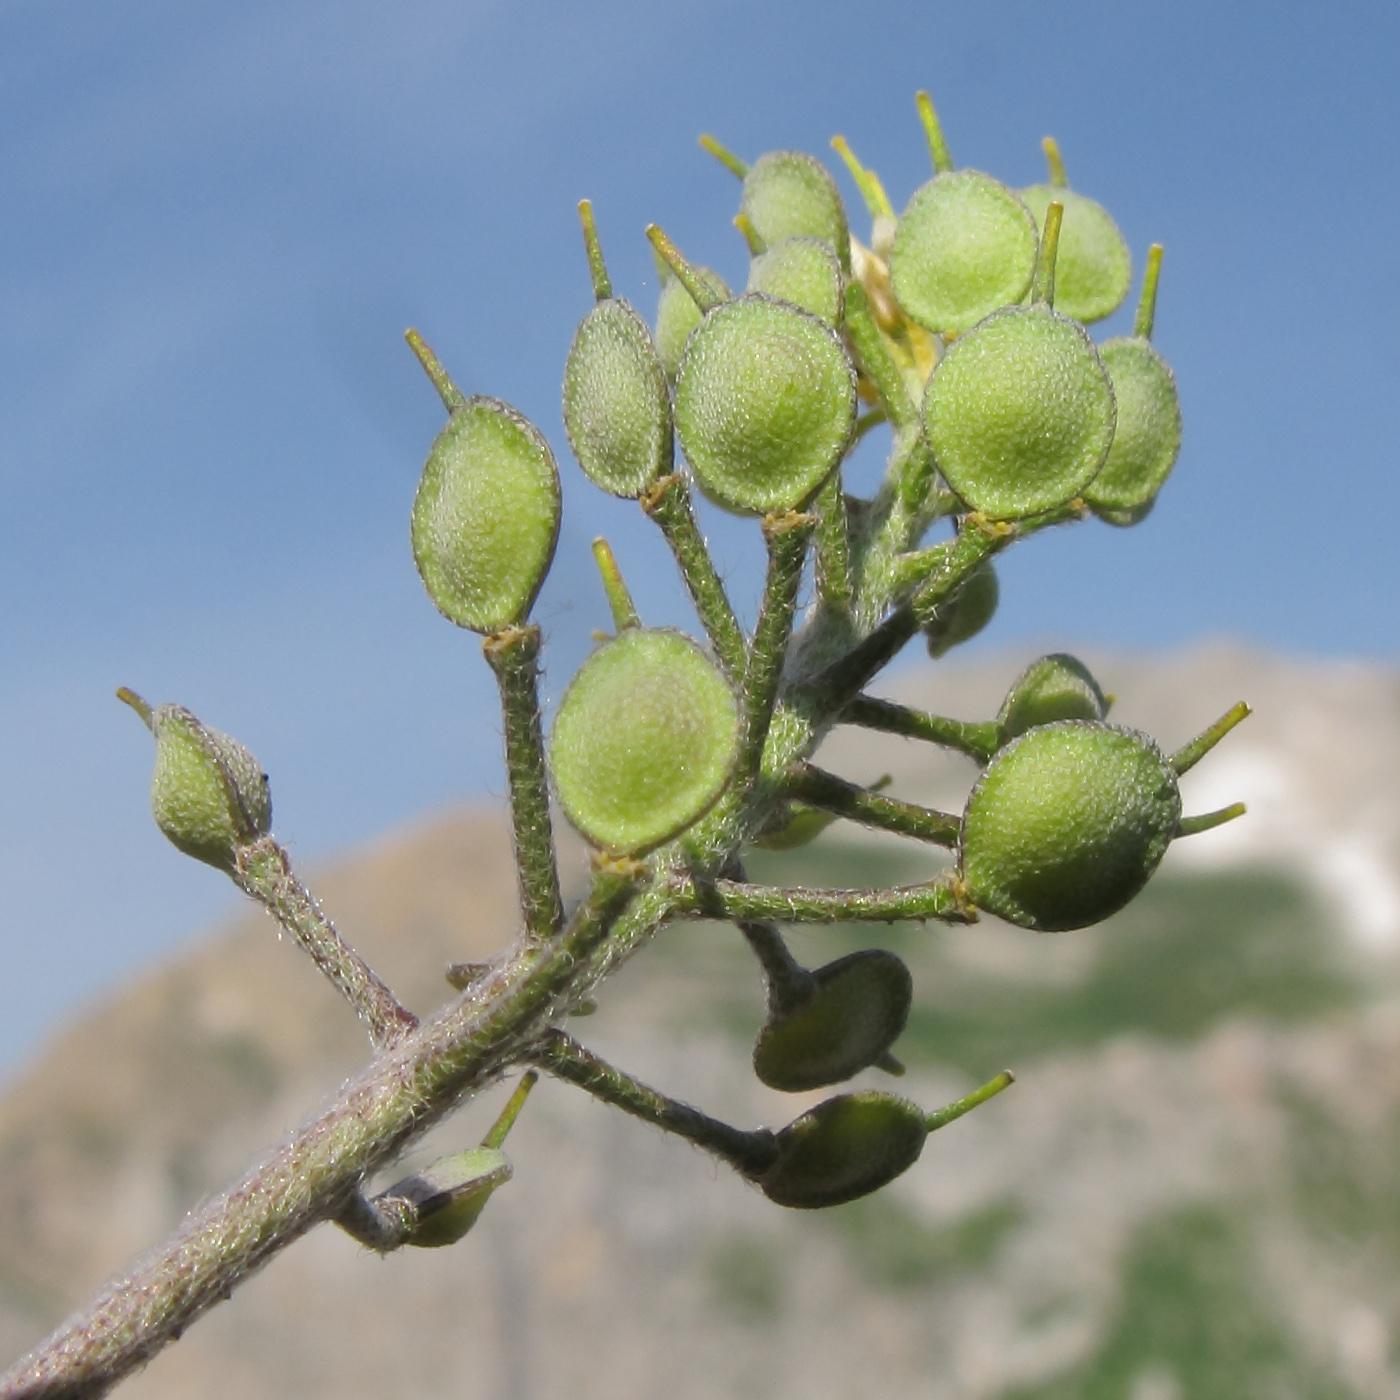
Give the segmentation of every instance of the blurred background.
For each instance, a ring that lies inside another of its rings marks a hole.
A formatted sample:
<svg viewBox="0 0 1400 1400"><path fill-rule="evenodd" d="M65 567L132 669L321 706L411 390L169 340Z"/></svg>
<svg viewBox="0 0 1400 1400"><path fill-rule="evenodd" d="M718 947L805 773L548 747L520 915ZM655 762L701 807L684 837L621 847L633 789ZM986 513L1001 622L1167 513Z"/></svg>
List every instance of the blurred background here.
<svg viewBox="0 0 1400 1400"><path fill-rule="evenodd" d="M921 997L937 983L996 1020L1041 1027L1023 1046L927 1027L910 1062L949 1092L1013 1052L1053 1067L1066 1097L1024 1095L1015 1109L1067 1133L1065 1104L1139 1097L1162 1063L1193 1059L1133 1157L1107 1151L1133 1136L1106 1107L1088 1136L1002 1144L1026 1162L1025 1180L983 1200L977 1158L905 1201L904 1224L776 1225L772 1258L815 1249L839 1281L821 1307L785 1302L802 1269L744 1256L754 1202L736 1192L737 1305L701 1265L675 1316L709 1298L742 1338L751 1318L864 1317L860 1356L906 1356L883 1380L892 1393L943 1394L1139 1395L1276 1394L1400 1393L1391 1364L1393 1195L1373 1153L1387 1118L1392 958L1400 937L1396 552L1374 537L1397 512L1397 322L1387 311L1397 219L1396 7L1001 0L972 4L535 4L258 0L235 7L11 0L0 9L0 759L2 765L0 1070L12 1087L8 1143L73 1154L110 1185L116 1103L32 1122L22 1105L63 1101L42 1074L92 1062L59 1032L123 983L151 1056L170 1041L149 971L238 906L227 881L176 856L148 820L149 741L112 688L178 701L249 744L272 775L279 835L310 862L454 804L500 798L496 698L473 637L452 630L422 596L407 545L407 507L443 411L400 337L417 325L464 388L510 399L552 438L566 479L559 559L538 606L556 696L606 617L586 545L607 532L650 622L691 623L667 556L634 507L601 497L573 470L558 417L558 381L572 328L591 302L574 203L592 197L615 285L649 314L658 289L643 225L658 220L689 254L742 282L734 179L694 143L707 130L745 157L792 145L828 159L863 230L858 200L826 143L841 131L901 204L930 175L912 93L931 90L956 159L1020 186L1042 178L1041 135L1058 137L1074 186L1111 208L1135 253L1167 245L1155 343L1177 369L1187 428L1182 460L1151 518L1130 532L1095 524L1038 538L1006 558L999 617L945 680L912 651L890 683L934 706L978 716L1036 651L1087 647L1133 721L1179 743L1240 695L1274 709L1198 789L1197 807L1248 797L1250 831L1197 838L1224 855L1183 859L1133 928L1148 972L1096 971L1099 942L1013 943L919 972ZM142 1130L117 1239L52 1277L31 1277L36 1248L67 1259L19 1185L0 1281L17 1352L75 1289L114 1266L247 1156L234 1131L216 1150L176 1112L170 1141ZM360 1054L349 1042L289 1078L234 1056L229 1100L191 1089L264 1142ZM1150 1328L1164 1276L1209 1319L1232 1288L1254 1310L1221 1325L1226 1370L1196 1376ZM708 1024L659 1032L639 1050L701 1094L742 1058L741 1035ZM1078 1160L1094 1143L1113 1161L1120 1208L1088 1248L1067 1205L1054 1234L1037 1182L1092 1207L1108 1188ZM705 523L742 606L757 587L756 528L711 514ZM999 1321L968 1319L969 1351L939 1299L981 1296L947 1260L967 1248ZM583 1244L559 1306L568 1316L597 1280L627 1277L622 1258ZM536 1264L527 1243L488 1272L507 1319ZM659 1258L692 1257L668 1223L667 1160L648 1199ZM893 1249L926 1236L932 1262L862 1264L861 1242L882 1228ZM772 1392L784 1367L756 1343L754 1368L724 1375L732 1393ZM1266 1175L1293 1234L1240 1225ZM1128 992L1203 965L1170 1014ZM908 794L946 796L951 777L901 752ZM1222 1088L1216 1135L1183 1126L1205 1082ZM1320 1108L1364 1074L1381 1076L1333 1124ZM1062 1277L1064 1298L1007 1294L1005 1279ZM505 1363L488 1394L554 1393ZM671 1374L639 1361L610 1394ZM1315 1229L1295 1214L1314 1196L1336 1207ZM1167 1142L1188 1144L1178 1176L1159 1174ZM853 749L845 761L863 779L887 758ZM935 1362L893 1336L943 1337ZM227 1007L192 1037L233 1035ZM355 1296L366 1315L384 1306L382 1282ZM808 1391L845 1395L814 1362ZM349 932L368 944L403 911ZM738 1114L787 1112L742 1094ZM453 930L448 900L422 927ZM606 1119L598 1152L630 1131ZM113 1054L128 1079L157 1072ZM1383 1238L1361 1268L1354 1244ZM90 1240L91 1215L62 1227Z"/></svg>

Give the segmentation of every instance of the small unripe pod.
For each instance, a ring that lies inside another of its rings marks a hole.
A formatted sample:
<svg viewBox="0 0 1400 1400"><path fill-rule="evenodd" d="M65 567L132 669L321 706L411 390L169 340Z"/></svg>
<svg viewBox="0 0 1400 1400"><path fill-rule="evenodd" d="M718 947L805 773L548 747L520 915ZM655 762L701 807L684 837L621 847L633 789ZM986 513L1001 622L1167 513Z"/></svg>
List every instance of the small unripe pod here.
<svg viewBox="0 0 1400 1400"><path fill-rule="evenodd" d="M844 1081L883 1059L906 1025L912 994L912 979L904 962L891 952L872 949L855 952L813 971L816 987L814 997L796 1010L768 1020L758 1038L752 1058L758 1078L769 1087L788 1092L809 1090Z"/></svg>
<svg viewBox="0 0 1400 1400"><path fill-rule="evenodd" d="M936 660L953 648L980 633L991 622L999 603L999 581L993 566L989 561L978 569L949 601L939 606L934 617L923 629L930 656Z"/></svg>
<svg viewBox="0 0 1400 1400"><path fill-rule="evenodd" d="M493 1192L512 1177L512 1169L502 1150L482 1146L444 1157L390 1187L383 1196L402 1199L414 1209L417 1219L404 1243L412 1247L438 1248L456 1243L473 1227Z"/></svg>
<svg viewBox="0 0 1400 1400"><path fill-rule="evenodd" d="M828 243L811 237L789 238L756 256L750 266L747 290L792 303L832 326L840 325L844 307L843 277L840 266Z"/></svg>
<svg viewBox="0 0 1400 1400"><path fill-rule="evenodd" d="M794 1208L813 1209L840 1204L874 1192L907 1170L920 1156L929 1131L926 1116L917 1105L892 1095L870 1092L840 1096L824 1101L783 1129L777 1136L778 1158L759 1180L760 1187L774 1203Z"/></svg>
<svg viewBox="0 0 1400 1400"><path fill-rule="evenodd" d="M1128 903L1148 881L1177 831L1182 809L1175 772L1152 740L1135 731L1089 721L1064 721L1030 729L998 752L973 789L964 813L958 863L967 898L974 906L1021 926L1049 931L1079 928L1101 921Z"/></svg>
<svg viewBox="0 0 1400 1400"><path fill-rule="evenodd" d="M586 475L603 490L623 498L639 498L652 483L672 470L673 438L668 382L645 322L626 300L610 298L600 301L580 322L567 358L563 383L563 418L569 441Z"/></svg>
<svg viewBox="0 0 1400 1400"><path fill-rule="evenodd" d="M1050 203L1057 202L1064 206L1056 269L1055 309L1086 324L1106 318L1122 304L1131 286L1132 264L1130 252L1114 220L1100 204L1063 186L1044 184L1022 190L1019 195L1042 230Z"/></svg>
<svg viewBox="0 0 1400 1400"><path fill-rule="evenodd" d="M674 382L688 338L703 319L704 314L683 284L668 272L664 274L658 306L655 329L655 347L668 380ZM701 282L719 299L728 299L731 294L728 286L718 273L706 267L698 266L694 269Z"/></svg>
<svg viewBox="0 0 1400 1400"><path fill-rule="evenodd" d="M555 460L546 440L525 417L500 400L475 395L453 413L430 451L414 501L411 532L415 560L429 596L442 613L460 626L490 634L525 619L552 561L560 519L560 485Z"/></svg>
<svg viewBox="0 0 1400 1400"><path fill-rule="evenodd" d="M1061 653L1047 655L1031 663L1009 689L998 717L1003 745L1033 727L1063 720L1101 721L1107 713L1108 703L1100 686L1086 667L1073 656Z"/></svg>
<svg viewBox="0 0 1400 1400"><path fill-rule="evenodd" d="M712 310L689 339L676 382L675 417L682 448L703 491L720 505L739 513L762 514L796 509L809 499L840 462L854 424L857 404L855 372L838 333L830 326L791 304L749 293Z"/></svg>
<svg viewBox="0 0 1400 1400"><path fill-rule="evenodd" d="M1177 460L1181 439L1181 416L1174 375L1167 363L1145 338L1125 337L1107 341L1099 351L1112 382L1117 406L1117 424L1113 441L1102 470L1084 492L1085 500L1099 516L1114 524L1134 524L1146 514Z"/></svg>
<svg viewBox="0 0 1400 1400"><path fill-rule="evenodd" d="M805 236L823 240L835 254L844 269L850 266L849 232L846 214L839 190L823 165L810 155L792 150L766 153L751 165L744 176L741 209L764 246L771 248L786 239Z"/></svg>
<svg viewBox="0 0 1400 1400"><path fill-rule="evenodd" d="M641 854L673 837L697 820L721 794L738 758L739 706L727 679L691 640L672 630L629 627L594 651L575 676L560 702L550 740L550 764L559 801L567 816L586 838L613 854Z"/></svg>

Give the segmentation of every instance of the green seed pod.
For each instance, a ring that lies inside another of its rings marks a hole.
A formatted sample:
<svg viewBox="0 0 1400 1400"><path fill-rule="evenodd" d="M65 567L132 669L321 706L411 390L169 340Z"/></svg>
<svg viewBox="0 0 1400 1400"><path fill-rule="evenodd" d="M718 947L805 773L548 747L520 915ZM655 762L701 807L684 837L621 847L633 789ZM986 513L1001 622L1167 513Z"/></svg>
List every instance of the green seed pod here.
<svg viewBox="0 0 1400 1400"><path fill-rule="evenodd" d="M563 418L568 439L586 475L603 490L623 498L639 498L651 483L672 470L673 440L668 382L645 322L627 301L609 298L601 301L580 321L566 361L563 385Z"/></svg>
<svg viewBox="0 0 1400 1400"><path fill-rule="evenodd" d="M813 971L817 989L812 999L795 1011L769 1020L760 1032L752 1058L758 1078L770 1088L798 1093L843 1081L883 1059L905 1027L912 998L912 977L901 959L885 950L862 950Z"/></svg>
<svg viewBox="0 0 1400 1400"><path fill-rule="evenodd" d="M735 765L739 740L739 708L733 692L720 671L689 638L670 630L629 627L592 654L573 679L560 702L550 741L550 764L559 801L568 817L587 839L614 854L640 854L675 836L699 818L720 795Z"/></svg>
<svg viewBox="0 0 1400 1400"><path fill-rule="evenodd" d="M938 174L915 193L900 220L890 256L890 275L895 298L909 317L929 331L962 334L997 309L1021 301L1030 287L1037 249L1036 221L1018 197L1003 184L974 169Z"/></svg>
<svg viewBox="0 0 1400 1400"><path fill-rule="evenodd" d="M857 401L855 372L838 333L830 326L790 304L749 293L712 310L688 341L676 382L675 417L680 443L701 487L718 504L737 513L761 514L795 509L809 499L840 462L854 425Z"/></svg>
<svg viewBox="0 0 1400 1400"><path fill-rule="evenodd" d="M825 167L812 156L791 150L765 153L749 167L744 177L740 211L747 217L764 246L772 248L788 238L805 236L821 239L832 249L844 270L850 267L849 231L844 206L837 186Z"/></svg>
<svg viewBox="0 0 1400 1400"><path fill-rule="evenodd" d="M977 907L1023 927L1052 931L1084 927L1109 917L1138 893L1156 868L1176 831L1182 810L1175 772L1146 735L1102 723L1064 721L1031 729L999 751L972 790L964 815L960 846L960 870L969 900Z"/></svg>
<svg viewBox="0 0 1400 1400"><path fill-rule="evenodd" d="M992 620L999 602L999 581L992 564L988 562L978 569L967 582L947 603L940 606L933 619L923 628L930 656L936 660L953 648L981 632Z"/></svg>
<svg viewBox="0 0 1400 1400"><path fill-rule="evenodd" d="M747 290L792 303L832 326L840 325L844 309L843 279L841 269L827 242L815 238L801 237L788 239L759 254L751 263Z"/></svg>
<svg viewBox="0 0 1400 1400"><path fill-rule="evenodd" d="M413 553L424 584L437 609L456 624L483 633L495 632L525 619L552 561L560 519L560 485L554 457L543 435L517 411L497 399L474 396L452 415L430 451L414 501L411 528Z"/></svg>
<svg viewBox="0 0 1400 1400"><path fill-rule="evenodd" d="M1083 494L1087 502L1102 519L1114 524L1136 524L1147 513L1176 462L1181 443L1181 415L1174 376L1170 367L1146 339L1127 337L1110 340L1099 351L1111 379L1117 404L1117 427L1104 467Z"/></svg>
<svg viewBox="0 0 1400 1400"><path fill-rule="evenodd" d="M1073 656L1060 653L1041 657L1024 670L1009 690L998 717L1003 745L1031 728L1063 720L1101 721L1107 713L1108 703L1098 683L1086 667Z"/></svg>
<svg viewBox="0 0 1400 1400"><path fill-rule="evenodd" d="M385 1192L383 1197L403 1199L413 1209L416 1219L405 1244L416 1247L433 1248L455 1244L474 1226L492 1192L511 1178L512 1169L502 1150L479 1146L438 1160L416 1173L396 1183Z"/></svg>
<svg viewBox="0 0 1400 1400"><path fill-rule="evenodd" d="M704 314L680 281L668 272L664 273L656 320L655 347L668 380L674 382L688 337L702 320ZM729 287L717 272L705 267L697 267L696 271L701 280L717 297L728 299L731 294Z"/></svg>
<svg viewBox="0 0 1400 1400"><path fill-rule="evenodd" d="M269 783L259 763L245 747L225 734L202 725L187 709L173 704L153 707L124 687L116 694L140 714L156 740L156 760L151 789L152 812L160 829L177 848L189 856L226 871L234 867L237 851L270 832L272 812Z"/></svg>
<svg viewBox="0 0 1400 1400"><path fill-rule="evenodd" d="M768 1198L783 1206L811 1209L837 1205L871 1193L906 1171L920 1156L928 1131L925 1114L914 1104L889 1094L866 1092L827 1099L778 1133L779 1156L758 1182Z"/></svg>
<svg viewBox="0 0 1400 1400"><path fill-rule="evenodd" d="M972 508L994 519L1015 519L1061 506L1083 491L1101 468L1114 437L1115 405L1109 378L1088 335L1078 323L1040 303L997 311L949 347L928 380L923 407L928 440L939 468L953 491Z"/></svg>

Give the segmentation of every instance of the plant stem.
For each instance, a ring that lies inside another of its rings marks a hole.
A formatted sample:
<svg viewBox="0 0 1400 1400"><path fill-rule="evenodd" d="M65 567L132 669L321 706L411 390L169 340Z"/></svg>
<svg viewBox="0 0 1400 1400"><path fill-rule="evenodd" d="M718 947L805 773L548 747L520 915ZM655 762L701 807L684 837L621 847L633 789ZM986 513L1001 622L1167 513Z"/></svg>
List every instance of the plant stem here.
<svg viewBox="0 0 1400 1400"><path fill-rule="evenodd" d="M813 505L817 514L816 545L816 590L819 603L835 619L849 620L854 596L850 540L850 524L840 469L830 476L817 493Z"/></svg>
<svg viewBox="0 0 1400 1400"><path fill-rule="evenodd" d="M676 876L672 884L675 914L731 920L774 920L797 923L880 922L935 919L953 923L975 923L976 913L966 904L951 874L917 885L880 889L834 889L776 888L722 879L701 881L689 876Z"/></svg>
<svg viewBox="0 0 1400 1400"><path fill-rule="evenodd" d="M965 722L924 713L885 699L860 694L849 704L840 716L840 722L935 743L967 754L981 763L986 763L999 746L1001 738L1000 727L994 722Z"/></svg>
<svg viewBox="0 0 1400 1400"><path fill-rule="evenodd" d="M784 779L784 794L847 819L875 828L913 837L949 849L956 847L960 832L960 819L948 814L870 792L808 762L793 765Z"/></svg>

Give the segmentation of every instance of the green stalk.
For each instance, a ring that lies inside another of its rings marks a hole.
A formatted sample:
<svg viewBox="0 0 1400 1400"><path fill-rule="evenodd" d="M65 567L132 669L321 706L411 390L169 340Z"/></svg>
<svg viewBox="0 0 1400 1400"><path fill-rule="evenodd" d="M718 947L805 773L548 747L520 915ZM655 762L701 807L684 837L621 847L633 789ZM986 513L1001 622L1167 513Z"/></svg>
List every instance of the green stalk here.
<svg viewBox="0 0 1400 1400"><path fill-rule="evenodd" d="M823 484L812 503L817 516L816 541L816 590L819 604L836 619L849 619L854 595L850 538L850 523L841 475L839 468Z"/></svg>
<svg viewBox="0 0 1400 1400"><path fill-rule="evenodd" d="M885 699L860 694L842 712L839 722L930 742L968 754L980 763L986 763L1001 744L1000 727L994 722L965 722L924 713Z"/></svg>
<svg viewBox="0 0 1400 1400"><path fill-rule="evenodd" d="M878 794L853 784L808 762L793 765L784 779L782 794L860 824L925 841L949 849L957 847L961 825L958 817Z"/></svg>
<svg viewBox="0 0 1400 1400"><path fill-rule="evenodd" d="M672 883L675 914L730 920L771 920L796 923L878 922L933 919L953 923L976 922L976 913L966 904L951 873L932 881L915 885L882 889L832 889L776 888L722 879L700 882L689 876L677 876Z"/></svg>

